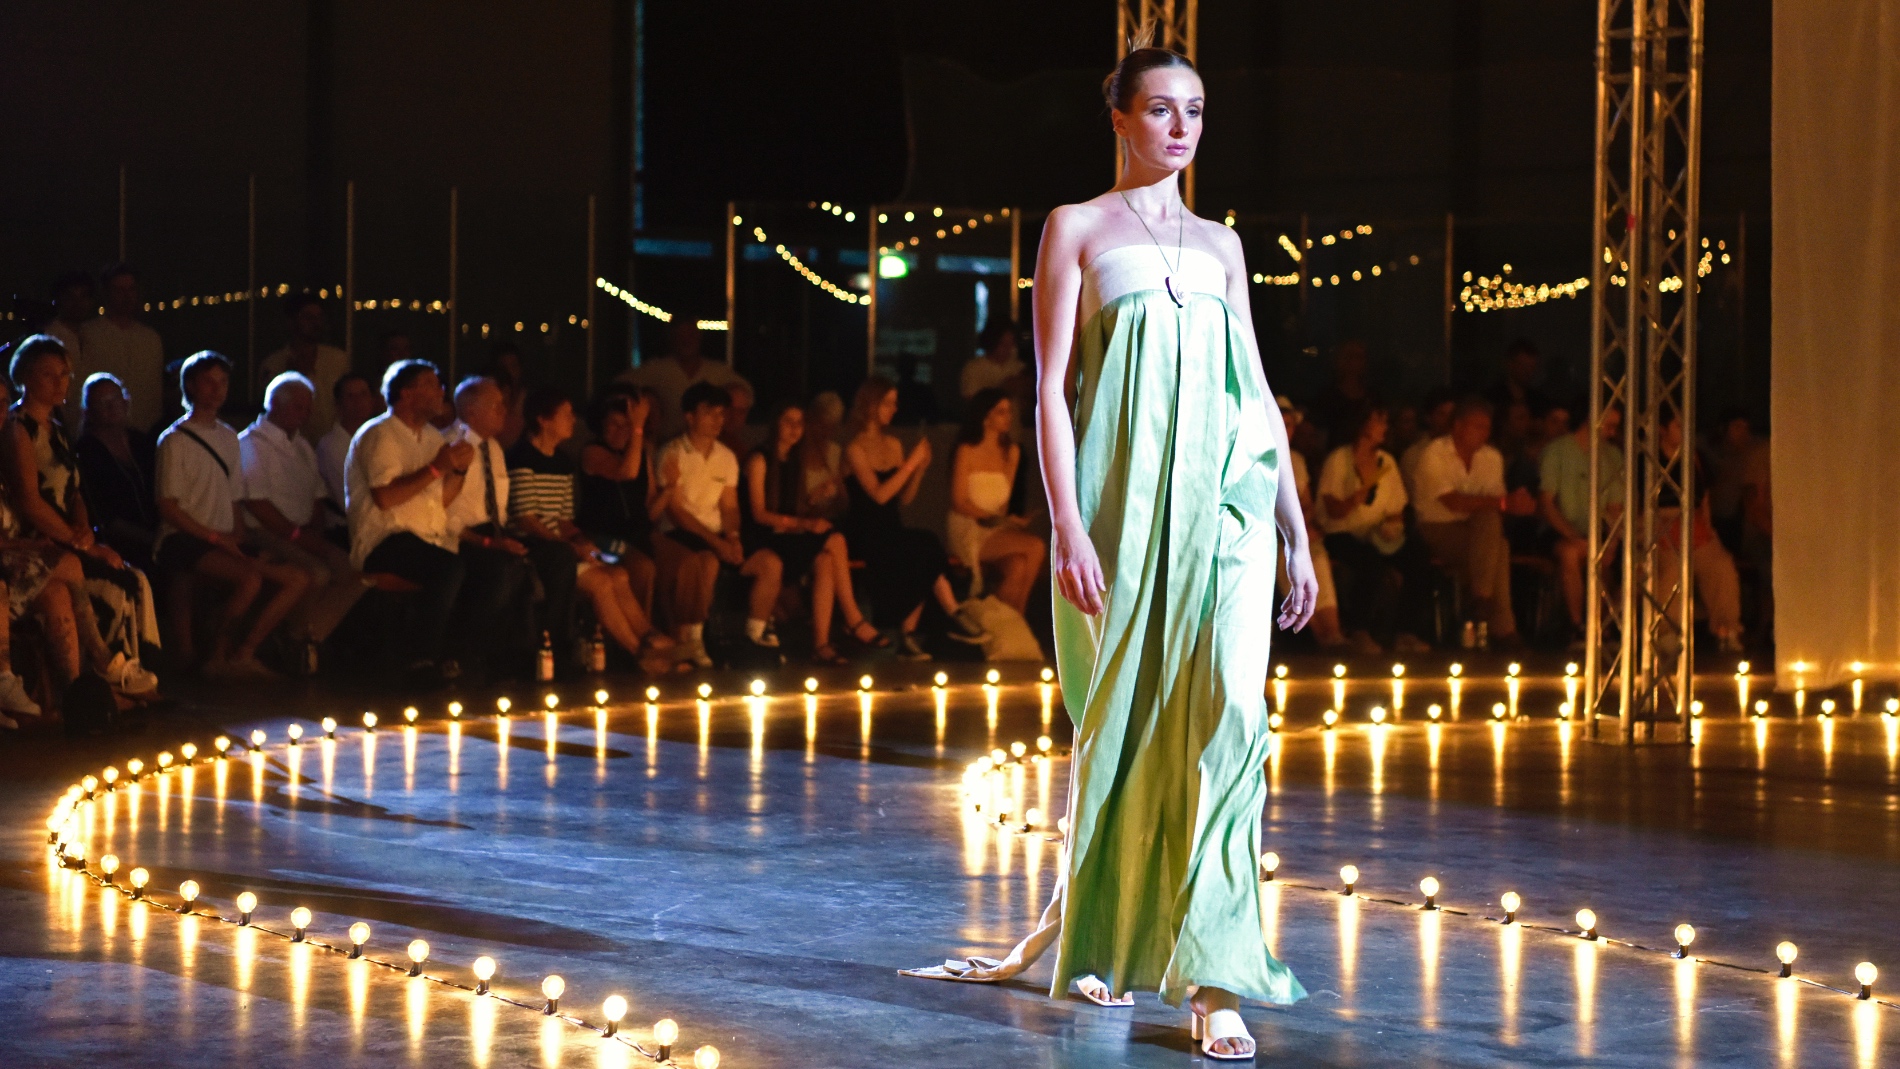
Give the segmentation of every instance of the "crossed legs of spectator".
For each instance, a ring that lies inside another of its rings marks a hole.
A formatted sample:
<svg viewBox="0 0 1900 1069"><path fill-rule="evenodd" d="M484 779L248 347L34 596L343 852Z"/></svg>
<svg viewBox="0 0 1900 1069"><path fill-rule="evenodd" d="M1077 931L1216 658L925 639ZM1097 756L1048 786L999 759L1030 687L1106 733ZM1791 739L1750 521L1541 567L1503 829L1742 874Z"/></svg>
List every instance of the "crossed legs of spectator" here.
<svg viewBox="0 0 1900 1069"><path fill-rule="evenodd" d="M208 678L269 680L280 678L255 658L259 646L302 600L311 583L308 574L293 565L275 563L218 547L202 554L192 567L194 576L209 578L230 589L222 608L211 654L200 668ZM176 600L173 606L175 630L182 637L191 632L191 606L188 600ZM253 615L252 609L268 586L270 595ZM252 618L247 629L244 622L247 616Z"/></svg>
<svg viewBox="0 0 1900 1069"><path fill-rule="evenodd" d="M600 564L580 570L577 581L578 589L588 597L601 627L623 649L638 658L644 652L655 658L672 650L676 642L654 627L643 608L628 571L619 566Z"/></svg>

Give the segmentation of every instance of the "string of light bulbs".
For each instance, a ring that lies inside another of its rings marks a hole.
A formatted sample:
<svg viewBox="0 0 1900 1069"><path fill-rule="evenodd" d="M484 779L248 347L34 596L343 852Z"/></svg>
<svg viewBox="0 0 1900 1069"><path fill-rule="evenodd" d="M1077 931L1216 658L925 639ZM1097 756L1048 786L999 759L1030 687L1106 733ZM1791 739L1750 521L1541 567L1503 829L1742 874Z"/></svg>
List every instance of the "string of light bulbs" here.
<svg viewBox="0 0 1900 1069"><path fill-rule="evenodd" d="M665 323L672 322L674 314L638 298L629 290L622 288L603 277L597 277L595 283L598 288L637 311ZM719 331L729 330L729 321L703 319L696 321L700 330ZM570 316L570 324L574 321Z"/></svg>
<svg viewBox="0 0 1900 1069"><path fill-rule="evenodd" d="M870 294L856 294L825 279L803 261L785 245L781 243L773 246L778 256L809 282L835 298L846 303L860 305L868 305L872 302ZM753 233L758 243L768 243L768 237L762 227L754 226Z"/></svg>
<svg viewBox="0 0 1900 1069"><path fill-rule="evenodd" d="M1589 287L1590 281L1586 276L1562 283L1520 283L1510 280L1513 267L1508 263L1503 265L1500 273L1487 277L1474 275L1467 270L1462 279L1467 285L1460 291L1458 300L1465 311L1482 313L1496 310L1524 308L1548 302L1558 298L1574 298Z"/></svg>

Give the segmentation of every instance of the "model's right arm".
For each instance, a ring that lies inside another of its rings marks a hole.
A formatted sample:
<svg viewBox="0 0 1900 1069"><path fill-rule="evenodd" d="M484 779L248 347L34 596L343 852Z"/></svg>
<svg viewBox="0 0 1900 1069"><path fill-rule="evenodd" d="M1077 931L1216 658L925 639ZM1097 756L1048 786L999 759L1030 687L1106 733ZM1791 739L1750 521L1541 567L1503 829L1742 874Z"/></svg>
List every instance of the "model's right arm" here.
<svg viewBox="0 0 1900 1069"><path fill-rule="evenodd" d="M1034 333L1038 371L1037 431L1044 486L1051 511L1053 574L1059 593L1083 612L1093 615L1102 611L1105 582L1097 554L1080 517L1075 481L1076 441L1066 392L1077 332L1076 317L1081 288L1083 231L1076 206L1063 206L1050 213L1042 233L1034 284Z"/></svg>

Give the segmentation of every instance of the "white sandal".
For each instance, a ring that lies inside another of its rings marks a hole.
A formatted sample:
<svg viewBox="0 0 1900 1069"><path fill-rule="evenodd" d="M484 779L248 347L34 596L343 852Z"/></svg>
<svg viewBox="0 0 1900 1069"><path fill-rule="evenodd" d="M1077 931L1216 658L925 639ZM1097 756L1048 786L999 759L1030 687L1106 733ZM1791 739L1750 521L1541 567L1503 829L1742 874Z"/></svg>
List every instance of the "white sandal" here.
<svg viewBox="0 0 1900 1069"><path fill-rule="evenodd" d="M1133 993L1126 993L1118 997L1112 995L1105 983L1097 977L1091 974L1077 978L1075 982L1079 994L1089 1001L1097 1005L1110 1008L1122 1008L1134 1006Z"/></svg>
<svg viewBox="0 0 1900 1069"><path fill-rule="evenodd" d="M1257 1046L1238 1011L1233 1009L1220 1009L1204 1015L1190 1006L1191 1018L1190 1037L1200 1043L1203 1056L1212 1060L1249 1061L1256 1059ZM1220 1040L1244 1040L1248 1048L1244 1053L1221 1053L1213 1050L1213 1045Z"/></svg>

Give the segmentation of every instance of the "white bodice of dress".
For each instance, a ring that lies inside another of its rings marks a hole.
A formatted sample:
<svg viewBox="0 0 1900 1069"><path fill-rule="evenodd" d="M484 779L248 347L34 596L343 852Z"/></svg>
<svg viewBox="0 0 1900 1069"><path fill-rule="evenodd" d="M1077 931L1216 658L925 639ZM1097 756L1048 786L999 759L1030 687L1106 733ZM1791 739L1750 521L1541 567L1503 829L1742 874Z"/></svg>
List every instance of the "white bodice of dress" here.
<svg viewBox="0 0 1900 1069"><path fill-rule="evenodd" d="M975 471L968 474L967 489L971 503L978 509L991 513L1001 512L1008 504L1012 489L1009 478L1003 473L992 471Z"/></svg>
<svg viewBox="0 0 1900 1069"><path fill-rule="evenodd" d="M1099 254L1084 268L1078 321L1085 324L1104 306L1129 293L1146 290L1165 291L1164 279L1170 279L1177 294L1192 292L1224 297L1227 286L1226 267L1212 254L1186 246L1180 246L1178 268L1170 272L1162 254L1172 260L1175 249L1148 244L1119 246Z"/></svg>

